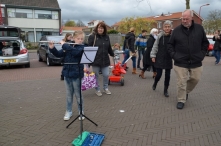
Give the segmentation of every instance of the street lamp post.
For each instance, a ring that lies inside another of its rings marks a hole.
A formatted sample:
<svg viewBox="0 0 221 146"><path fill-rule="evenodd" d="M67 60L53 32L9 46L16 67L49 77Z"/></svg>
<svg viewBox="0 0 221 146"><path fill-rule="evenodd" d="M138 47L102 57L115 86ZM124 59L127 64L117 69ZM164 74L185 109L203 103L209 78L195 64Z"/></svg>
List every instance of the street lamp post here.
<svg viewBox="0 0 221 146"><path fill-rule="evenodd" d="M201 6L200 5L199 14L199 19L200 21L200 17L201 7L211 5L209 4L205 4Z"/></svg>
<svg viewBox="0 0 221 146"><path fill-rule="evenodd" d="M204 6L208 6L210 4L207 4L200 6L199 15L199 24L203 24L201 23L200 22L200 12L202 7Z"/></svg>

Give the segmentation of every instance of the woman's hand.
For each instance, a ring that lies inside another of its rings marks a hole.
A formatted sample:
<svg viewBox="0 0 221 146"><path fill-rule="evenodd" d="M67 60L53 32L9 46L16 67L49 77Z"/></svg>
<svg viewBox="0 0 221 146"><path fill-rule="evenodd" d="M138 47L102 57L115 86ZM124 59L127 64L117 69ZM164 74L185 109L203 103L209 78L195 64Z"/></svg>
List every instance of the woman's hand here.
<svg viewBox="0 0 221 146"><path fill-rule="evenodd" d="M155 58L152 58L152 62L155 62Z"/></svg>
<svg viewBox="0 0 221 146"><path fill-rule="evenodd" d="M60 41L61 45L62 45L66 42L62 40Z"/></svg>
<svg viewBox="0 0 221 146"><path fill-rule="evenodd" d="M85 73L89 71L88 70L87 68L84 68L84 71Z"/></svg>
<svg viewBox="0 0 221 146"><path fill-rule="evenodd" d="M54 47L54 42L53 41L49 41L48 44L50 49L53 49Z"/></svg>

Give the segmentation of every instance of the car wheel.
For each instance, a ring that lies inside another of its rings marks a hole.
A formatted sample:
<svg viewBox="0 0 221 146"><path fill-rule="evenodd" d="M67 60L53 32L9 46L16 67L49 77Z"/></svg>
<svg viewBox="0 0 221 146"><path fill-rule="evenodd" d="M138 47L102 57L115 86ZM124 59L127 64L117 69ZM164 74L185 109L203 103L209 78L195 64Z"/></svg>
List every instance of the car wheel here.
<svg viewBox="0 0 221 146"><path fill-rule="evenodd" d="M27 68L30 68L30 62L23 67Z"/></svg>
<svg viewBox="0 0 221 146"><path fill-rule="evenodd" d="M48 56L46 58L46 62L47 66L52 66L52 64Z"/></svg>
<svg viewBox="0 0 221 146"><path fill-rule="evenodd" d="M41 58L39 53L37 53L38 57L38 61L41 62L44 60Z"/></svg>

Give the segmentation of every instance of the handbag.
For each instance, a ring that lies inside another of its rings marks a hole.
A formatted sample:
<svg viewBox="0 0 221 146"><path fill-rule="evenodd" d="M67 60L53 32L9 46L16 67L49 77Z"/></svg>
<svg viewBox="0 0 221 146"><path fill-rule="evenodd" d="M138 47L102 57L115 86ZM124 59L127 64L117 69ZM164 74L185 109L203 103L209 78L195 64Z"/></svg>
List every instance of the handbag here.
<svg viewBox="0 0 221 146"><path fill-rule="evenodd" d="M98 85L95 74L94 72L86 72L88 73L84 73L84 76L82 80L82 86L81 87L82 91L83 91L97 87Z"/></svg>

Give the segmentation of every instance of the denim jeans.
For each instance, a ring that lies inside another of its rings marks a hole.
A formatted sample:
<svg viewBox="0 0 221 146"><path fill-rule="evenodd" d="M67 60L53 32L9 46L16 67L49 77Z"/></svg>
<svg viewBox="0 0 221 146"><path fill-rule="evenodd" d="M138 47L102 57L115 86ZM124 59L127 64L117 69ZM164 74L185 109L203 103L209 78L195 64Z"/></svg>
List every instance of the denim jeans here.
<svg viewBox="0 0 221 146"><path fill-rule="evenodd" d="M70 78L64 77L64 81L66 88L66 111L71 112L72 112L73 98L74 94L75 95L77 103L78 103L78 109L80 113L80 101L81 85L81 79L79 78ZM83 96L81 96L82 100L82 112L83 110Z"/></svg>
<svg viewBox="0 0 221 146"><path fill-rule="evenodd" d="M165 75L164 86L169 86L170 79L171 69L165 69ZM156 74L155 81L158 82L159 81L162 75L163 69L156 68L157 76Z"/></svg>
<svg viewBox="0 0 221 146"><path fill-rule="evenodd" d="M122 63L122 66L124 64L126 60L130 57L130 53L129 49L125 49L124 53L125 55L124 54L124 59ZM136 56L135 56L131 58L132 60L132 64L133 68L136 68Z"/></svg>
<svg viewBox="0 0 221 146"><path fill-rule="evenodd" d="M99 70L101 70L103 77L103 87L104 91L106 89L108 89L109 73L109 66L106 67L92 66L93 71L95 74L98 85L99 86L94 88L98 91L100 91L99 78Z"/></svg>
<svg viewBox="0 0 221 146"><path fill-rule="evenodd" d="M138 49L138 57L137 64L137 68L140 68L140 62L143 57L145 49L144 51L144 49L140 49L139 51ZM144 68L144 65L143 66Z"/></svg>
<svg viewBox="0 0 221 146"><path fill-rule="evenodd" d="M214 50L214 55L216 59L216 63L219 63L220 61L220 51L218 50Z"/></svg>

